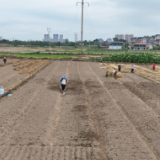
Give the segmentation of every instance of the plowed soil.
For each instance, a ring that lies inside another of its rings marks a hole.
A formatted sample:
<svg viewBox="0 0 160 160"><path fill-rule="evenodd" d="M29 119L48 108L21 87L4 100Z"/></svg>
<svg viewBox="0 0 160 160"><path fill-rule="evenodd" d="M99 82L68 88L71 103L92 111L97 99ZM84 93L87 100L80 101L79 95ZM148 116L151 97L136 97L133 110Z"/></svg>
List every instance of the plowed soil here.
<svg viewBox="0 0 160 160"><path fill-rule="evenodd" d="M7 59L7 63L5 64L4 65L2 59L0 59L0 86L4 86L3 87L5 91L6 92L14 88L20 84L23 80L27 79L32 76L32 74L40 70L50 62L50 60L32 60L26 59L22 60L16 59Z"/></svg>
<svg viewBox="0 0 160 160"><path fill-rule="evenodd" d="M0 160L160 160L160 98L160 85L152 81L142 77L136 74L124 73L124 78L116 80L112 78L105 77L105 71L99 68L99 64L90 62L54 61L25 84L13 92L13 94L10 98L5 97L0 100ZM58 83L62 75L68 76L67 94L63 97Z"/></svg>

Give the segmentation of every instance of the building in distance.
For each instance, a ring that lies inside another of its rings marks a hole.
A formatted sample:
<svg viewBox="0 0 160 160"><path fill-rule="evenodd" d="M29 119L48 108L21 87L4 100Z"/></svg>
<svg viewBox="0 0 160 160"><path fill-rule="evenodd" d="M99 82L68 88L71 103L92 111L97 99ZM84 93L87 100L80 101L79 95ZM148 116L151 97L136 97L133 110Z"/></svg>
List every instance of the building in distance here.
<svg viewBox="0 0 160 160"><path fill-rule="evenodd" d="M126 42L127 41L131 41L131 38L134 38L134 35L132 34L126 34L125 37Z"/></svg>
<svg viewBox="0 0 160 160"><path fill-rule="evenodd" d="M0 40L2 40L2 36L0 36Z"/></svg>
<svg viewBox="0 0 160 160"><path fill-rule="evenodd" d="M59 34L53 34L53 42L59 42Z"/></svg>
<svg viewBox="0 0 160 160"><path fill-rule="evenodd" d="M50 39L49 34L44 34L44 38L43 41L50 41Z"/></svg>
<svg viewBox="0 0 160 160"><path fill-rule="evenodd" d="M115 37L119 39L123 39L124 41L124 35L122 34L116 34Z"/></svg>
<svg viewBox="0 0 160 160"><path fill-rule="evenodd" d="M63 36L62 33L59 37L59 42L63 43Z"/></svg>

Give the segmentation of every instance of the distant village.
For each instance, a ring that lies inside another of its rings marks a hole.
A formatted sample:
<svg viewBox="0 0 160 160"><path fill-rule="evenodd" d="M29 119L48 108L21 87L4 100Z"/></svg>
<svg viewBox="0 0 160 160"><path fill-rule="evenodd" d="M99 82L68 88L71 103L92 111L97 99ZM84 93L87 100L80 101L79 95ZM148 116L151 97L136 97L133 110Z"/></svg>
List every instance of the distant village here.
<svg viewBox="0 0 160 160"><path fill-rule="evenodd" d="M99 42L102 46L105 42L108 45L109 49L116 50L122 49L122 45L123 46L127 43L128 43L127 47L129 48L127 49L136 50L148 50L153 49L154 46L160 46L160 34L155 35L151 36L138 37L134 37L134 35L133 34L129 35L125 35L119 34L121 35L116 34L118 35L115 35L115 39L114 37L113 40L110 38L107 39L107 41L102 40L100 37Z"/></svg>

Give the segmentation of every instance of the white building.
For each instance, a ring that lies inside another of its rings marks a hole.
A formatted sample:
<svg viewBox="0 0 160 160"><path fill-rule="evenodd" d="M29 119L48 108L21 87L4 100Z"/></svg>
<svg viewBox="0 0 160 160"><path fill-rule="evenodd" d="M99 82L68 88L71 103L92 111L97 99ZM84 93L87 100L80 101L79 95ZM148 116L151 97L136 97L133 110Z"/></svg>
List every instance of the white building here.
<svg viewBox="0 0 160 160"><path fill-rule="evenodd" d="M0 35L0 40L2 40L2 37Z"/></svg>
<svg viewBox="0 0 160 160"><path fill-rule="evenodd" d="M154 44L155 45L160 45L160 39L155 39Z"/></svg>
<svg viewBox="0 0 160 160"><path fill-rule="evenodd" d="M122 46L118 46L114 45L116 46L109 46L109 50L121 50L122 48Z"/></svg>
<svg viewBox="0 0 160 160"><path fill-rule="evenodd" d="M160 34L156 34L158 35L155 35L155 39L160 39Z"/></svg>

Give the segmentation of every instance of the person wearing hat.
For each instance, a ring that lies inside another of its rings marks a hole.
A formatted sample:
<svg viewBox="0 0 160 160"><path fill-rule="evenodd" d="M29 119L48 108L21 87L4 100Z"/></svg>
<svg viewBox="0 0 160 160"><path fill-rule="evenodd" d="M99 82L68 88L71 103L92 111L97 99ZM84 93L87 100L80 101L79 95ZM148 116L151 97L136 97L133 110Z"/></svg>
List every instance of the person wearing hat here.
<svg viewBox="0 0 160 160"><path fill-rule="evenodd" d="M62 89L62 93L64 96L65 92L64 92L67 82L67 76L63 75L60 81L60 82Z"/></svg>
<svg viewBox="0 0 160 160"><path fill-rule="evenodd" d="M3 59L4 63L5 65L7 61L6 57L5 56Z"/></svg>

